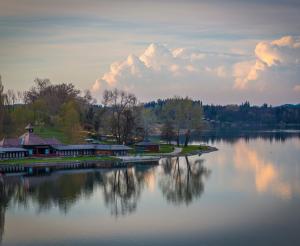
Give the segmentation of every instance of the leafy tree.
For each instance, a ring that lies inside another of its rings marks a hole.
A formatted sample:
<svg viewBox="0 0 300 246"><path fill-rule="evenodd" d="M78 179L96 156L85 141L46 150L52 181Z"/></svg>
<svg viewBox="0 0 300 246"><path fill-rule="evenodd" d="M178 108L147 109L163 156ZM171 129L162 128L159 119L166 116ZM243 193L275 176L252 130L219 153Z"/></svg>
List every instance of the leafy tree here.
<svg viewBox="0 0 300 246"><path fill-rule="evenodd" d="M172 140L173 141L174 140L176 135L173 125L171 121L167 120L168 121L165 121L162 127L161 134L161 139L165 140L166 142L170 144Z"/></svg>
<svg viewBox="0 0 300 246"><path fill-rule="evenodd" d="M143 139L146 138L148 138L153 132L153 126L156 122L157 120L155 115L152 110L148 109L143 107L143 108L138 109L140 110L140 123L139 121L140 129L143 131L142 134L141 133Z"/></svg>
<svg viewBox="0 0 300 246"><path fill-rule="evenodd" d="M69 142L76 143L80 142L82 138L82 130L80 122L80 116L78 112L77 106L75 102L71 100L66 103L62 105L60 115L60 121L62 128L66 134L67 138L68 138Z"/></svg>
<svg viewBox="0 0 300 246"><path fill-rule="evenodd" d="M62 105L70 101L80 101L80 91L76 89L73 84L66 84L64 83L55 85L51 84L50 79L41 79L37 78L34 82L35 82L35 86L34 86L28 91L24 92L24 101L26 105L31 105L33 110L34 110L38 116L41 110L44 114L49 116L49 118L43 121L48 122L51 124L55 123L54 122L55 117L59 112ZM46 107L43 106L46 105Z"/></svg>
<svg viewBox="0 0 300 246"><path fill-rule="evenodd" d="M177 141L177 145L179 145L179 139L181 131L184 131L185 139L184 146L188 146L190 139L191 131L195 129L200 129L202 120L202 106L198 103L194 103L191 99L187 98L174 97L174 98L167 100L163 107L164 117L166 121L171 121L175 128Z"/></svg>

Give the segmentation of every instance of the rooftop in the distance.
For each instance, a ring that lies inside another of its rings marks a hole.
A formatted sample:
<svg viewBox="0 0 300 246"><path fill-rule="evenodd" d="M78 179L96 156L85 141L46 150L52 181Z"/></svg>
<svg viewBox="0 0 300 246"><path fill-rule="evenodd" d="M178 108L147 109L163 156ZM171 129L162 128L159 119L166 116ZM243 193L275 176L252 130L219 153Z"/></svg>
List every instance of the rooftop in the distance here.
<svg viewBox="0 0 300 246"><path fill-rule="evenodd" d="M18 138L6 138L4 137L0 142L0 147L20 147L25 146L44 145L49 145L53 146L62 145L62 144L58 139L54 138L45 138L47 139L42 138L34 133L34 128L32 124L29 124L24 128L28 131Z"/></svg>
<svg viewBox="0 0 300 246"><path fill-rule="evenodd" d="M139 142L134 145L139 146L155 146L160 144L153 142L149 140L145 140L140 142Z"/></svg>

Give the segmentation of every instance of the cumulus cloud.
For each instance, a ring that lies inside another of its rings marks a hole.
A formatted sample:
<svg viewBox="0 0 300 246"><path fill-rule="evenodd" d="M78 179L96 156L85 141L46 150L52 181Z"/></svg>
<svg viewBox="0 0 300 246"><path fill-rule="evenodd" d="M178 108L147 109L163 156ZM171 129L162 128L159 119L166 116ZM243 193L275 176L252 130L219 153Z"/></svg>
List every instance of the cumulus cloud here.
<svg viewBox="0 0 300 246"><path fill-rule="evenodd" d="M300 85L295 85L293 89L295 92L300 93Z"/></svg>
<svg viewBox="0 0 300 246"><path fill-rule="evenodd" d="M206 52L195 49L182 47L171 49L164 45L152 43L139 55L132 54L128 55L126 59L112 63L108 71L103 74L92 86L92 91L97 98L103 90L117 87L124 90L129 90L139 95L142 100L149 100L161 97L167 97L175 95L190 96L212 102L211 98L229 101L228 97L237 99L237 101L254 98L260 98L259 102L266 102L266 98L270 98L275 102L274 97L282 97L282 102L286 101L284 99L291 99L295 101L300 90L299 78L300 74L300 41L296 38L290 36L286 36L276 40L258 42L252 55L229 53ZM260 93L253 93L255 91Z"/></svg>
<svg viewBox="0 0 300 246"><path fill-rule="evenodd" d="M300 69L300 40L296 39L291 36L285 36L279 39L271 41L263 41L258 43L255 48L255 59L241 62L237 63L233 66L233 76L235 77L235 81L234 88L240 89L244 89L248 86L250 81L258 80L261 74L268 71L273 68L281 69L282 68L293 68Z"/></svg>
<svg viewBox="0 0 300 246"><path fill-rule="evenodd" d="M96 93L106 88L117 87L124 89L128 88L132 89L139 87L142 83L145 87L147 84L160 83L160 88L165 84L170 84L174 87L176 83L180 81L186 83L201 82L205 78L211 77L220 78L226 78L230 72L230 66L224 64L228 64L227 60L233 59L230 55L224 55L209 53L205 53L192 49L180 48L170 49L163 45L152 43L144 51L140 56L130 54L125 60L112 63L108 72L104 73L104 75L93 84L92 91Z"/></svg>

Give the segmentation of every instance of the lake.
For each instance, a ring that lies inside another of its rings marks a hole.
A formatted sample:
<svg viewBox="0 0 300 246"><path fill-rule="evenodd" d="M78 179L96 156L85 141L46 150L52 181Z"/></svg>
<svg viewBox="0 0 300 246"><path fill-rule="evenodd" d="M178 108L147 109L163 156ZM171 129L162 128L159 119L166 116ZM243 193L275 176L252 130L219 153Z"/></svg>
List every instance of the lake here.
<svg viewBox="0 0 300 246"><path fill-rule="evenodd" d="M67 171L53 173L49 176L30 177L20 176L5 176L0 182L0 245L166 245L300 245L300 131L282 131L234 132L223 134L210 134L193 139L193 143L204 142L218 148L218 151L203 155L168 159L162 159L159 166L138 166L128 169Z"/></svg>

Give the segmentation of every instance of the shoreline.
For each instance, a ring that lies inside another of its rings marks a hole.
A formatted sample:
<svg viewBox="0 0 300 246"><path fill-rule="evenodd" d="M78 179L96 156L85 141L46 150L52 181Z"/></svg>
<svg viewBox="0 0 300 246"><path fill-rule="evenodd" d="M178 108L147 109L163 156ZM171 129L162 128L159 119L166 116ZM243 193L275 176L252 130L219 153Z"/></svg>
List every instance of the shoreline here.
<svg viewBox="0 0 300 246"><path fill-rule="evenodd" d="M145 165L159 165L159 160L163 158L168 158L186 156L199 155L208 153L213 152L219 150L215 147L209 146L205 146L205 149L193 150L188 153L182 153L182 148L176 147L173 152L169 153L163 153L144 155L137 155L121 156L117 157L113 156L103 157L104 158L99 157L98 161L96 157L85 158L80 157L67 158L64 161L64 158L60 158L58 162L52 161L54 162L42 162L22 163L17 161L17 159L15 163L0 163L0 174L20 173L24 173L29 175L50 173L54 171L63 170L77 169L96 168L107 168L107 169L131 167L131 166L140 164ZM204 147L200 145L199 148Z"/></svg>

